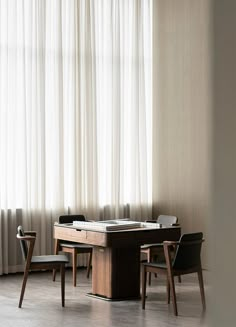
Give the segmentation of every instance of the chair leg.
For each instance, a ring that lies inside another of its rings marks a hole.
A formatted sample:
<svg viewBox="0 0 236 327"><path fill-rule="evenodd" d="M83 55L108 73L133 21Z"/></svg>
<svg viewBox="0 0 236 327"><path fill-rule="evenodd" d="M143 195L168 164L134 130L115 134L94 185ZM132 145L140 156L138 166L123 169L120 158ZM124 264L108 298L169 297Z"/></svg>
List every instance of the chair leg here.
<svg viewBox="0 0 236 327"><path fill-rule="evenodd" d="M25 289L28 276L28 270L25 270L24 273L22 285L20 297L19 303L18 307L21 308L24 296Z"/></svg>
<svg viewBox="0 0 236 327"><path fill-rule="evenodd" d="M166 280L167 294L167 302L169 305L170 301L170 285L169 280L167 275L166 278L167 276Z"/></svg>
<svg viewBox="0 0 236 327"><path fill-rule="evenodd" d="M55 283L56 275L56 269L53 269L53 280Z"/></svg>
<svg viewBox="0 0 236 327"><path fill-rule="evenodd" d="M87 278L89 278L90 274L91 267L92 261L92 250L89 254L88 262L87 267Z"/></svg>
<svg viewBox="0 0 236 327"><path fill-rule="evenodd" d="M181 283L181 276L179 274L178 278L178 282Z"/></svg>
<svg viewBox="0 0 236 327"><path fill-rule="evenodd" d="M200 290L202 303L203 308L204 312L206 309L205 294L204 290L204 286L203 279L202 271L201 268L198 272L198 277Z"/></svg>
<svg viewBox="0 0 236 327"><path fill-rule="evenodd" d="M57 239L55 240L54 249L54 254L58 254L59 250L59 240ZM53 269L53 281L55 281L56 277L56 269Z"/></svg>
<svg viewBox="0 0 236 327"><path fill-rule="evenodd" d="M77 266L77 253L76 249L73 249L73 255L72 253L73 257L72 269L73 271L73 286L76 287L76 282Z"/></svg>
<svg viewBox="0 0 236 327"><path fill-rule="evenodd" d="M170 287L172 298L173 306L175 315L178 316L177 306L176 295L175 289L174 278L172 274L171 274L167 276L169 277L168 278L170 286Z"/></svg>
<svg viewBox="0 0 236 327"><path fill-rule="evenodd" d="M147 273L149 274L148 277L149 275L148 281L149 287L151 284L151 272Z"/></svg>
<svg viewBox="0 0 236 327"><path fill-rule="evenodd" d="M64 307L65 303L65 264L61 264L60 268L61 272L61 295L62 307Z"/></svg>
<svg viewBox="0 0 236 327"><path fill-rule="evenodd" d="M149 249L147 256L147 262L149 262L150 263L152 259L151 254L151 250ZM150 287L151 284L151 272L149 272L148 274L149 278L148 276L148 283Z"/></svg>
<svg viewBox="0 0 236 327"><path fill-rule="evenodd" d="M142 269L142 309L146 310L145 309L146 293L146 289L147 275L146 267L143 264Z"/></svg>

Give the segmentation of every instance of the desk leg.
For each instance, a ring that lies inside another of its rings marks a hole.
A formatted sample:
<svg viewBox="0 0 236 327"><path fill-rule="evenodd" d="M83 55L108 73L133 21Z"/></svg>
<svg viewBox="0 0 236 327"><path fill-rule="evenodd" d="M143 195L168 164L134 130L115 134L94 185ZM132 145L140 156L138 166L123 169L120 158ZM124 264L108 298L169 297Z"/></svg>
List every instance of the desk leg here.
<svg viewBox="0 0 236 327"><path fill-rule="evenodd" d="M93 252L93 261L92 268L93 266L92 283L92 295L96 295L111 300L123 300L127 299L140 298L140 247L136 246L137 247L121 248L112 248L94 247Z"/></svg>

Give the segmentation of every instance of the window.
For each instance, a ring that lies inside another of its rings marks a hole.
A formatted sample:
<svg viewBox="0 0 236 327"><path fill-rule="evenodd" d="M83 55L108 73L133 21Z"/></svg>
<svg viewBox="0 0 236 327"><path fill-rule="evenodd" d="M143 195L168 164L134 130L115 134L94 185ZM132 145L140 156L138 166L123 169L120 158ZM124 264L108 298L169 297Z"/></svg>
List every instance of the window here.
<svg viewBox="0 0 236 327"><path fill-rule="evenodd" d="M86 1L0 0L0 192L0 205L2 209L22 208L26 211L43 210L60 210L85 211L97 216L100 209L105 206L119 208L127 204L138 209L151 204L152 178L152 44L152 0L142 0L110 1L106 0Z"/></svg>

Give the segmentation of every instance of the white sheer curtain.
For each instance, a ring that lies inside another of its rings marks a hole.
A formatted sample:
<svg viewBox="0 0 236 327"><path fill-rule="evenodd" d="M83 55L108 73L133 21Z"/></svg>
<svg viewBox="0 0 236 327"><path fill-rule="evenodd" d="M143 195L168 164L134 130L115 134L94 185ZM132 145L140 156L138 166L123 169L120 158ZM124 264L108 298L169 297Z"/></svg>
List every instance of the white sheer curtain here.
<svg viewBox="0 0 236 327"><path fill-rule="evenodd" d="M150 216L151 204L151 131L151 51L152 24L151 17L151 0L17 0L0 0L0 213L0 274L19 270L21 262L15 238L17 224L22 224L27 229L34 229L39 233L36 248L37 253L52 253L52 239L53 223L59 214L81 212L94 219L130 217L136 219L144 219Z"/></svg>
<svg viewBox="0 0 236 327"><path fill-rule="evenodd" d="M98 152L99 188L99 202L108 209L108 215L114 217L123 217L128 213L131 218L140 219L149 215L149 206L151 202L151 100L152 97L151 90L151 5L150 1L101 1L95 1L95 26L96 67L97 102L98 128ZM123 206L128 203L128 208Z"/></svg>

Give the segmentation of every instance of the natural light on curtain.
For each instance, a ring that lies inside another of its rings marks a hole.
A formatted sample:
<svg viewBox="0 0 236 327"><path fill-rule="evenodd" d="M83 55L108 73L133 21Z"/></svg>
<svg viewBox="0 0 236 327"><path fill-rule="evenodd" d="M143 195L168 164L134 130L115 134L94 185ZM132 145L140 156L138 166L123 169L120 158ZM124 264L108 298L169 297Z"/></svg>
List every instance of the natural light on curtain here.
<svg viewBox="0 0 236 327"><path fill-rule="evenodd" d="M17 210L21 208L21 219L29 225L33 225L50 234L52 221L48 222L48 218L63 212L82 212L91 218L99 219L111 217L122 218L126 216L139 219L147 218L150 213L152 194L152 140L152 89L151 84L152 44L152 5L150 0L0 0L0 205L2 222L10 214L12 222ZM43 243L46 239L41 239L41 250L45 249ZM9 230L1 225L2 232Z"/></svg>

